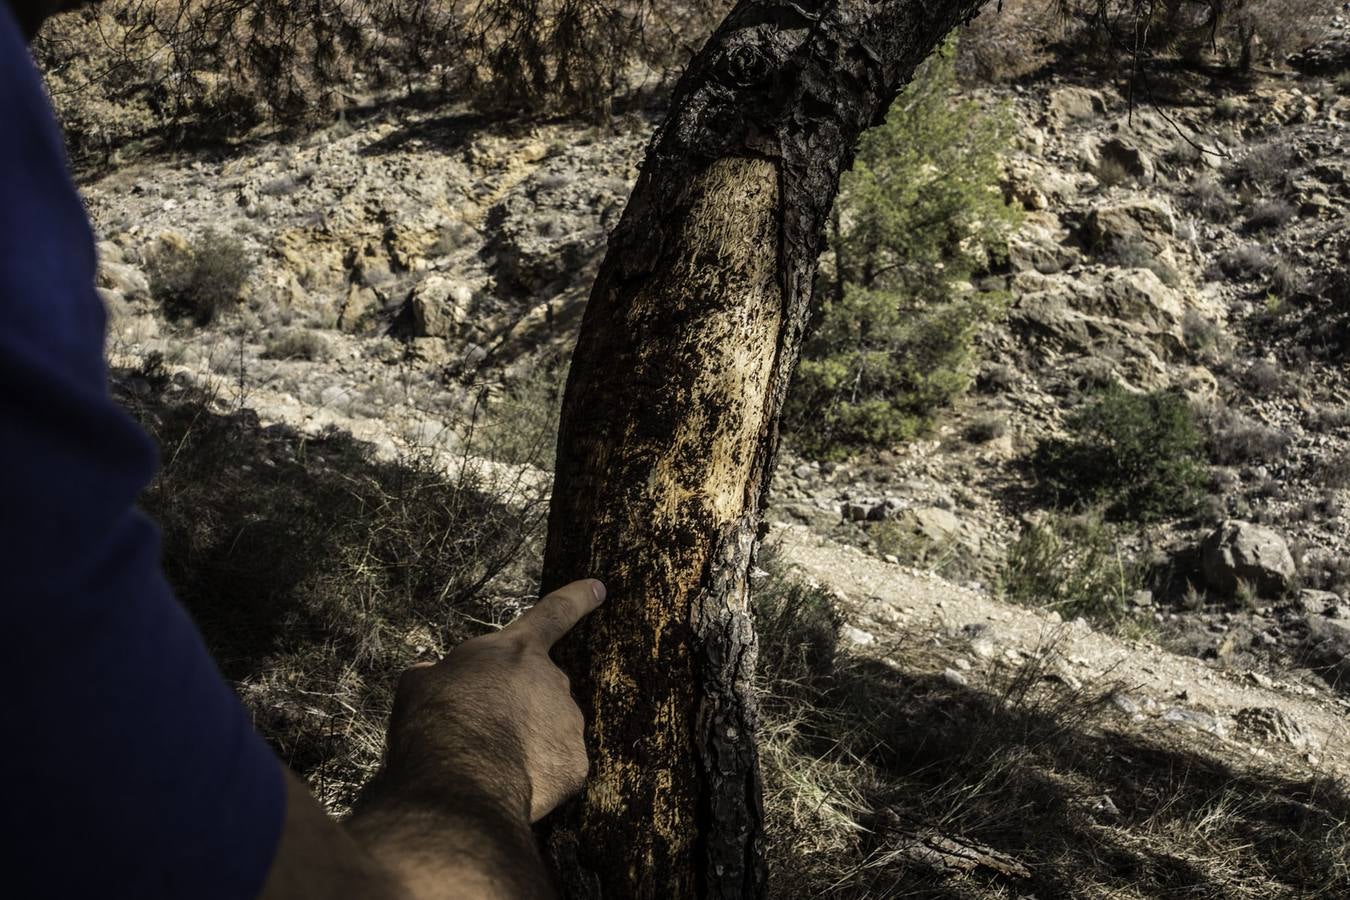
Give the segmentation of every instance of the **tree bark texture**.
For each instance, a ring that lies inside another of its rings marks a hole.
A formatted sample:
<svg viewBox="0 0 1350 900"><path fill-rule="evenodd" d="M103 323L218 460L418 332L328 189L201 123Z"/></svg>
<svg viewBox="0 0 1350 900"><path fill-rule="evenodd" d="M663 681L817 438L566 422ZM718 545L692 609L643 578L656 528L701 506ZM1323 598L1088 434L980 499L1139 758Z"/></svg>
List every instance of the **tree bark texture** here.
<svg viewBox="0 0 1350 900"><path fill-rule="evenodd" d="M765 882L752 678L757 650L746 589L777 443L779 415L805 327L817 260L839 180L863 130L881 119L895 94L951 28L974 15L983 1L742 0L688 67L674 94L669 117L653 138L630 202L611 239L584 315L564 398L542 586L546 591L578 577L597 576L609 587L609 600L558 651L586 716L593 771L584 796L548 825L547 846L565 895L570 898L746 898L763 896Z"/></svg>

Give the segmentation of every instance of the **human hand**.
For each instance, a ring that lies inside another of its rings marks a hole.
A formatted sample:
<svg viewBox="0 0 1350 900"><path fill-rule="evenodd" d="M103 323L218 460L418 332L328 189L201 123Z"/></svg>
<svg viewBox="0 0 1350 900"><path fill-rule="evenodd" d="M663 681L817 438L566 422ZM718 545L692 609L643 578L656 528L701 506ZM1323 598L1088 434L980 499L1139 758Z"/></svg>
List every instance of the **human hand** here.
<svg viewBox="0 0 1350 900"><path fill-rule="evenodd" d="M409 668L400 681L390 726L386 772L400 784L434 792L437 785L472 781L480 794L499 797L508 811L537 822L583 786L589 765L584 746L584 718L571 695L568 677L549 658L550 648L605 599L604 584L592 579L574 582L546 596L510 624L495 633L474 638L454 648L441 662Z"/></svg>

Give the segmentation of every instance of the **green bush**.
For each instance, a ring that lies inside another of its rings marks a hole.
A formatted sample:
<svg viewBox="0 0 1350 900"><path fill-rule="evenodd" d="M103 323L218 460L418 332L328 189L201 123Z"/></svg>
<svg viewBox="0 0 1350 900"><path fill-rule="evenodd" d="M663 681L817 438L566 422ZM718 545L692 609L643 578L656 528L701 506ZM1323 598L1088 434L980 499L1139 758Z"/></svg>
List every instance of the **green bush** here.
<svg viewBox="0 0 1350 900"><path fill-rule="evenodd" d="M223 311L238 300L244 285L256 265L239 238L212 229L208 229L186 248L163 247L149 259L148 272L152 293L160 300L171 315L190 318L198 325L209 324Z"/></svg>
<svg viewBox="0 0 1350 900"><path fill-rule="evenodd" d="M1102 505L1112 517L1145 521L1187 514L1195 510L1206 473L1201 461L1203 441L1191 407L1184 397L1172 391L1133 395L1114 383L1096 396L1066 422L1071 437L1044 441L1032 461L1043 483L1055 492L1058 503L1086 507Z"/></svg>
<svg viewBox="0 0 1350 900"><path fill-rule="evenodd" d="M881 446L914 439L925 430L934 414L962 393L971 381L972 336L1002 308L1001 298L984 295L965 295L925 308L906 305L897 294L849 287L841 303L831 305L799 366L788 412L789 421L801 449L824 458L856 447Z"/></svg>
<svg viewBox="0 0 1350 900"><path fill-rule="evenodd" d="M1052 515L1042 522L1025 529L1010 549L1000 576L1001 590L1008 600L1023 605L1056 609L1066 621L1081 616L1099 625L1117 627L1134 619L1129 603L1133 595L1143 587L1142 571L1122 551L1115 532L1095 513L1080 516Z"/></svg>
<svg viewBox="0 0 1350 900"><path fill-rule="evenodd" d="M885 123L863 136L853 170L843 180L833 219L831 243L835 253L832 277L816 292L820 300L785 413L787 428L804 451L821 457L911 439L926 428L934 414L965 390L970 379L971 337L1002 310L1001 297L961 293L954 287L1002 253L1015 213L997 190L998 158L1011 133L1010 118L1004 113L987 114L975 102L957 99L950 44L928 62L894 104Z"/></svg>

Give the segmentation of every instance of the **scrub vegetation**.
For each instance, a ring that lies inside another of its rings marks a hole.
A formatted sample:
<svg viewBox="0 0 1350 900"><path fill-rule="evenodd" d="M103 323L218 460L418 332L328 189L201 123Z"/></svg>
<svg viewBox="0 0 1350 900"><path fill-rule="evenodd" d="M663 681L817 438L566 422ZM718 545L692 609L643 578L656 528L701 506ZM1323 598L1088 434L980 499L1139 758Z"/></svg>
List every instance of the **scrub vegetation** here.
<svg viewBox="0 0 1350 900"><path fill-rule="evenodd" d="M989 7L923 67L859 148L834 210L783 428L751 590L758 640L759 727L773 898L1337 898L1350 896L1350 808L1342 734L1350 663L1346 510L1350 508L1350 287L1343 121L1347 76L1311 0L1152 4L1010 0ZM592 285L678 71L730 4L490 0L466 6L323 0L317 4L111 1L47 28L38 47L101 241L116 395L156 440L163 465L141 504L162 529L165 572L267 740L339 815L377 765L398 672L511 619L535 599L567 358ZM1285 586L1262 597L1247 581L1230 597L1211 585L1202 548L1220 522L1246 525ZM1119 662L1092 660L1074 641L1109 648ZM1208 706L1214 684L1232 693L1229 707ZM1255 734L1241 724L1265 716L1280 727ZM1180 665L1143 687L1160 658ZM806 565L807 546L838 566Z"/></svg>
<svg viewBox="0 0 1350 900"><path fill-rule="evenodd" d="M774 897L901 898L1081 897L1328 898L1350 891L1350 798L1341 785L1226 750L1222 739L1136 727L1113 699L1126 685L1110 681L1082 685L1058 674L1061 659L1052 640L1020 667L991 662L987 685L976 689L942 674L956 653L919 634L900 638L866 654L829 646L828 638L839 633L830 593L772 565L754 597L762 643L770 649L762 683L765 717L761 732L767 782Z"/></svg>
<svg viewBox="0 0 1350 900"><path fill-rule="evenodd" d="M1004 297L962 287L975 271L989 268L1003 252L1007 234L1018 218L997 188L999 158L1012 126L1006 109L985 110L957 92L952 42L927 61L891 108L885 123L865 133L852 170L843 178L832 230L833 268L822 277L813 331L805 343L784 417L795 443L808 453L827 458L913 439L929 429L936 414L964 392L972 379L974 334L1001 315Z"/></svg>

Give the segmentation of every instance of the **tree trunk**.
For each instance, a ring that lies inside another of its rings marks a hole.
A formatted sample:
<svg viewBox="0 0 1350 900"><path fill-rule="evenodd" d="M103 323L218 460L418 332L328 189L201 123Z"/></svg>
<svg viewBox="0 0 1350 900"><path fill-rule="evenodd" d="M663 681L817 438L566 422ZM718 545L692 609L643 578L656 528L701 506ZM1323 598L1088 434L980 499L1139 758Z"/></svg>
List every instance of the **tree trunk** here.
<svg viewBox="0 0 1350 900"><path fill-rule="evenodd" d="M675 91L668 119L654 137L631 200L611 240L584 314L564 399L543 579L546 590L583 575L604 579L611 598L559 650L587 719L593 770L584 796L552 821L546 841L563 889L568 898L746 898L763 896L765 882L752 677L757 653L746 587L777 442L779 415L804 328L822 236L841 173L850 163L860 132L881 118L894 95L951 28L974 14L983 0L925 4L916 0L742 0L690 65Z"/></svg>

